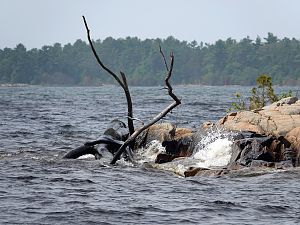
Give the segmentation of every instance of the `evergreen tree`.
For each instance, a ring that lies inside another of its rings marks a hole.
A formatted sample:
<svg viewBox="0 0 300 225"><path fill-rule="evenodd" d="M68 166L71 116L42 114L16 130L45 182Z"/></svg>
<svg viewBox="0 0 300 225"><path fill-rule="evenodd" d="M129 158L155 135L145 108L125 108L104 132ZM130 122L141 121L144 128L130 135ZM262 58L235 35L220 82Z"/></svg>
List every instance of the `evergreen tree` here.
<svg viewBox="0 0 300 225"><path fill-rule="evenodd" d="M269 74L275 84L284 85L300 85L300 40L286 38L280 39L271 33L265 38L257 37L254 41L247 37L239 41L229 38L224 41L219 39L214 44L180 41L171 36L165 39L151 39L141 40L136 37L131 37L116 39L109 37L103 40L94 41L95 47L104 63L117 73L120 69L127 74L129 84L136 85L159 85L165 69L160 57L158 45L161 45L166 52L173 51L175 56L174 77L173 84L197 84L220 85L238 84L243 85L254 85L258 74ZM17 83L61 85L90 85L106 83L113 83L110 77L106 75L104 71L100 70L92 54L89 45L84 41L78 39L75 43L63 45L56 43L50 47L46 45L39 49L33 49L27 50L25 46L21 44L12 49L8 48L0 49L0 83Z"/></svg>

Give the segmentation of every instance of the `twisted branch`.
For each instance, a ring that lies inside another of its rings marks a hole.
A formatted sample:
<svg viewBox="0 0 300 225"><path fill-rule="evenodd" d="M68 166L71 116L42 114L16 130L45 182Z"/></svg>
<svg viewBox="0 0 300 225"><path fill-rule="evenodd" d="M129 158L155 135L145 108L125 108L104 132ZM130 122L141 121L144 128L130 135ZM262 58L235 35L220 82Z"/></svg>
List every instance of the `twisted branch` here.
<svg viewBox="0 0 300 225"><path fill-rule="evenodd" d="M165 79L165 84L168 91L168 93L174 101L162 111L153 118L149 123L134 131L134 132L123 144L118 150L114 156L114 157L110 163L114 165L118 159L119 161L119 159L121 155L131 143L133 143L139 134L140 134L145 130L157 122L164 117L176 107L181 104L181 102L173 92L172 86L170 85L169 80L171 77L173 69L174 61L174 56L172 52L170 55L170 66L168 66L164 55L160 46L160 51L164 60L167 71L167 75Z"/></svg>
<svg viewBox="0 0 300 225"><path fill-rule="evenodd" d="M167 64L165 56L162 50L161 45L159 45L159 50L162 56L165 66L167 71L169 71L168 64Z"/></svg>

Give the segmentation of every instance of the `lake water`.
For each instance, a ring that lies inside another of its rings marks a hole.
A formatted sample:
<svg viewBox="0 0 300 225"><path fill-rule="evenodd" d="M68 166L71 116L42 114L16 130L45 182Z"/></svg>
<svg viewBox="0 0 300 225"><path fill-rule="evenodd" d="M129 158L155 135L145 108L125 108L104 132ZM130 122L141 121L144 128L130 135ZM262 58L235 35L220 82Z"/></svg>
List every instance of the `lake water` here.
<svg viewBox="0 0 300 225"><path fill-rule="evenodd" d="M98 160L85 159L66 160L61 157L71 149L78 147L87 141L96 140L103 132L111 120L117 118L126 121L126 104L124 96L120 88L116 86L103 86L99 87L0 87L0 224L275 224L300 224L300 170L270 172L259 176L255 175L223 177L199 177L183 178L170 173L124 164L113 166L102 165ZM181 127L197 128L205 121L215 121L224 115L232 100L232 94L237 91L248 95L250 88L235 86L218 87L198 86L175 86L174 91L182 100L182 104L163 120L176 123ZM133 97L135 117L146 122L171 102L162 87L133 87L131 90Z"/></svg>

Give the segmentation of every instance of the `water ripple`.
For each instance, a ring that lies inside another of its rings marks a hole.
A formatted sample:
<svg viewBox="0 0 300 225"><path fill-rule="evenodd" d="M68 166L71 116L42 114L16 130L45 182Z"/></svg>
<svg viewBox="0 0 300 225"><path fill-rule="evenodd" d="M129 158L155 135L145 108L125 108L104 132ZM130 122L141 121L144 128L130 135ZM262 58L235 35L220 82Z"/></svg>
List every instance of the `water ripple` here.
<svg viewBox="0 0 300 225"><path fill-rule="evenodd" d="M299 224L300 176L299 170L283 171L279 173L238 174L225 178L207 178L195 177L184 179L165 173L145 168L133 167L127 165L111 166L92 160L67 160L61 159L66 152L88 141L97 139L103 132L110 121L115 118L126 120L126 102L121 89L113 86L104 86L100 88L72 87L40 87L0 88L0 137L1 141L0 146L0 224L255 224L293 224ZM184 103L162 121L172 121L183 127L197 128L205 121L210 120L214 121L221 117L230 104L232 93L238 91L246 94L248 88L242 87L179 86L174 88ZM131 87L135 117L146 122L172 101L158 87Z"/></svg>

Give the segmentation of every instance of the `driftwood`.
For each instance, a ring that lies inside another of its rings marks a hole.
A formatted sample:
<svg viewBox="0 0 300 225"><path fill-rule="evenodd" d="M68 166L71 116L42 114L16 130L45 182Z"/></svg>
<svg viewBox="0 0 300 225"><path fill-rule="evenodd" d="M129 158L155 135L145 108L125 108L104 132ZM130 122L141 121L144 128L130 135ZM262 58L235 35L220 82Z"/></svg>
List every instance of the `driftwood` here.
<svg viewBox="0 0 300 225"><path fill-rule="evenodd" d="M182 103L173 92L172 86L170 85L169 81L172 75L174 62L174 55L171 51L170 58L170 62L168 66L164 53L159 45L160 52L162 56L167 72L165 80L165 85L169 95L174 101L162 111L157 115L148 123L136 130L134 130L133 119L133 115L132 102L127 82L125 74L121 70L120 73L122 81L118 76L102 63L93 45L93 43L90 37L90 31L87 24L85 17L83 16L84 23L87 33L88 40L94 55L99 65L113 77L123 89L126 97L128 109L128 117L127 115L128 120L129 136L125 142L123 143L115 154L110 164L115 164L117 160L119 160L121 155L124 151L131 152L130 147L132 147L136 138L144 131L164 117L176 107Z"/></svg>
<svg viewBox="0 0 300 225"><path fill-rule="evenodd" d="M127 103L127 108L128 112L127 113L128 125L129 133L130 135L134 133L133 115L133 110L131 97L127 82L127 80L125 74L121 71L120 70L121 79L112 71L107 67L104 65L97 53L95 49L92 41L90 35L90 31L87 24L86 20L84 16L82 16L83 18L84 24L86 29L87 35L88 40L93 53L99 65L113 77L123 89L126 97Z"/></svg>
<svg viewBox="0 0 300 225"><path fill-rule="evenodd" d="M68 152L68 153L63 156L64 159L76 159L83 155L90 154L94 155L96 159L98 159L102 157L99 154L97 149L92 146L82 145L84 146L81 146Z"/></svg>
<svg viewBox="0 0 300 225"><path fill-rule="evenodd" d="M101 159L103 155L102 154L103 149L104 150L111 153L113 157L115 153L128 137L128 131L126 126L122 121L118 120L114 120L112 121L111 121L104 133L104 134L100 136L98 140L84 143L84 145L70 151L62 157L68 159L75 159L81 156L88 154L92 154L97 159ZM127 149L125 157L125 158L133 162L133 154L130 150L132 149L128 148ZM102 151L98 151L98 148L93 147L96 145L100 145L100 148Z"/></svg>

